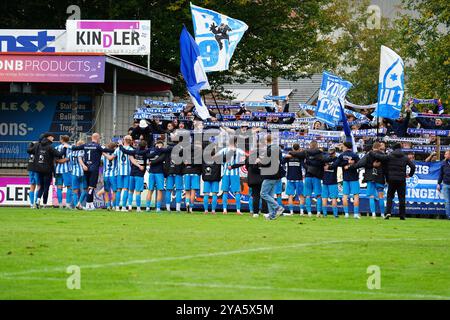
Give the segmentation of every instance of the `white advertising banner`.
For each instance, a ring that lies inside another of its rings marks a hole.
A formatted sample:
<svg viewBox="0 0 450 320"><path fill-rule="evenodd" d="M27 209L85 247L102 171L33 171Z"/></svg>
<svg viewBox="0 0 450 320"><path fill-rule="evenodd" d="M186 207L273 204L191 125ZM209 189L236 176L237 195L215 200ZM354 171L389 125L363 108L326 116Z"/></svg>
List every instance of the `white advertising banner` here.
<svg viewBox="0 0 450 320"><path fill-rule="evenodd" d="M57 52L66 52L66 30L43 30L35 29L37 30L30 29L26 30L16 29L0 29L0 52L26 52L30 53L37 52L48 52L52 53Z"/></svg>
<svg viewBox="0 0 450 320"><path fill-rule="evenodd" d="M71 52L80 52L87 53L91 52L118 55L148 55L150 52L150 20L139 21L135 20L68 20L66 24L67 36L67 50Z"/></svg>

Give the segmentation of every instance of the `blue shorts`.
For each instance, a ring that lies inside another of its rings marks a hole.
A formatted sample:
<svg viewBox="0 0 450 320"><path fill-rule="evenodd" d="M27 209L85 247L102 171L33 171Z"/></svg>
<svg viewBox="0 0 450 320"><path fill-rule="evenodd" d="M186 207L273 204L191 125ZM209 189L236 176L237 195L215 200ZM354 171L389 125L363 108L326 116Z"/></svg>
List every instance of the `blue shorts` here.
<svg viewBox="0 0 450 320"><path fill-rule="evenodd" d="M230 191L234 193L239 192L240 192L240 176L238 175L224 175L222 178L222 183L221 190L225 192L229 192Z"/></svg>
<svg viewBox="0 0 450 320"><path fill-rule="evenodd" d="M289 180L287 181L286 194L290 196L294 196L296 195L298 196L303 195L304 191L303 189L304 189L303 181L299 181Z"/></svg>
<svg viewBox="0 0 450 320"><path fill-rule="evenodd" d="M129 190L132 191L142 192L144 189L144 177L136 176L130 176L129 183Z"/></svg>
<svg viewBox="0 0 450 320"><path fill-rule="evenodd" d="M282 182L280 179L275 186L275 191L274 189L275 195L282 194Z"/></svg>
<svg viewBox="0 0 450 320"><path fill-rule="evenodd" d="M203 191L205 194L214 193L218 193L219 191L219 181L204 181L204 187Z"/></svg>
<svg viewBox="0 0 450 320"><path fill-rule="evenodd" d="M187 190L200 190L200 176L195 174L187 174L185 175L184 176L184 189Z"/></svg>
<svg viewBox="0 0 450 320"><path fill-rule="evenodd" d="M148 183L148 190L155 190L155 188L159 191L164 190L164 174L162 173L151 173L149 174Z"/></svg>
<svg viewBox="0 0 450 320"><path fill-rule="evenodd" d="M378 193L380 192L384 192L384 184L377 183L373 182L367 182L367 196L371 196L378 197Z"/></svg>
<svg viewBox="0 0 450 320"><path fill-rule="evenodd" d="M30 185L39 185L39 175L38 173L33 171L29 171L28 174L29 172L29 177Z"/></svg>
<svg viewBox="0 0 450 320"><path fill-rule="evenodd" d="M117 178L117 188L120 189L127 189L129 186L129 180L130 176L126 175L118 175Z"/></svg>
<svg viewBox="0 0 450 320"><path fill-rule="evenodd" d="M55 185L58 186L63 186L70 187L72 184L72 175L69 173L64 173L60 174L56 174L55 177Z"/></svg>
<svg viewBox="0 0 450 320"><path fill-rule="evenodd" d="M173 190L174 188L177 190L183 190L183 176L179 175L169 175L166 179L166 190Z"/></svg>
<svg viewBox="0 0 450 320"><path fill-rule="evenodd" d="M111 191L116 192L117 190L117 177L115 176L112 176L108 177L104 177L104 189L106 192L110 192Z"/></svg>
<svg viewBox="0 0 450 320"><path fill-rule="evenodd" d="M319 196L321 195L322 189L321 180L317 178L311 177L306 177L304 181L304 195L307 196L312 196L313 192L315 194L313 195Z"/></svg>
<svg viewBox="0 0 450 320"><path fill-rule="evenodd" d="M346 195L358 195L360 191L360 186L359 181L343 181L343 194Z"/></svg>
<svg viewBox="0 0 450 320"><path fill-rule="evenodd" d="M72 184L72 189L80 190L81 189L87 189L87 181L85 176L76 176L72 175L72 181L71 186Z"/></svg>
<svg viewBox="0 0 450 320"><path fill-rule="evenodd" d="M325 199L337 199L338 197L338 186L337 184L327 185L324 184L322 187L322 197Z"/></svg>

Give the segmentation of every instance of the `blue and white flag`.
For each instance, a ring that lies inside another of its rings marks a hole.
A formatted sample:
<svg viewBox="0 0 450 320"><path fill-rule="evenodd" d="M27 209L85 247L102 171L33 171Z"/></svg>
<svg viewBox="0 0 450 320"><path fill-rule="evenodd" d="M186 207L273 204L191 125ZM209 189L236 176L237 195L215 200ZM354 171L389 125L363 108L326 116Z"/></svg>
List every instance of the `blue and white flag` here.
<svg viewBox="0 0 450 320"><path fill-rule="evenodd" d="M352 150L355 154L357 152L357 148L353 134L347 120L342 103L338 100L340 113L340 120L342 121L343 127L344 132L346 137L346 141L352 143Z"/></svg>
<svg viewBox="0 0 450 320"><path fill-rule="evenodd" d="M390 119L399 119L404 93L404 64L402 59L399 55L389 48L381 45L380 73L379 76L378 99L378 103L376 111L377 117L389 118Z"/></svg>
<svg viewBox="0 0 450 320"><path fill-rule="evenodd" d="M348 91L352 87L351 83L337 76L327 72L323 72L321 87L319 93L318 103L315 116L321 121L333 127L335 127L341 118L340 107L339 101L343 105L345 102L345 97Z"/></svg>
<svg viewBox="0 0 450 320"><path fill-rule="evenodd" d="M198 46L185 27L184 25L180 37L180 53L181 57L180 68L186 84L189 94L195 107L195 110L199 117L203 120L210 118L210 114L200 95L200 90L205 89L209 89L209 83L205 71L204 71Z"/></svg>
<svg viewBox="0 0 450 320"><path fill-rule="evenodd" d="M191 3L191 10L194 27L195 39L198 44L204 67L206 72L219 71L228 70L230 61L238 44L248 27L245 23L214 11L196 6Z"/></svg>

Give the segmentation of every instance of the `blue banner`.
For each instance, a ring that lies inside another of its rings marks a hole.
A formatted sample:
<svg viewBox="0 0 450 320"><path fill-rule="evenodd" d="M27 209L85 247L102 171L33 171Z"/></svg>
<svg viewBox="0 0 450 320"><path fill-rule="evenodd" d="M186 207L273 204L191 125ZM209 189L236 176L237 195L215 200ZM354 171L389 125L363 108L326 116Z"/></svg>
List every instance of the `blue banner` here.
<svg viewBox="0 0 450 320"><path fill-rule="evenodd" d="M443 195L436 190L437 183L441 166L441 162L415 162L416 166L416 172L412 177L407 179L406 201L410 202L427 203L444 203Z"/></svg>
<svg viewBox="0 0 450 320"><path fill-rule="evenodd" d="M321 87L319 93L319 98L316 113L316 118L330 126L335 127L341 118L339 101L340 99L342 106L345 101L345 97L348 91L352 87L351 83L339 77L327 72L323 72L322 82Z"/></svg>
<svg viewBox="0 0 450 320"><path fill-rule="evenodd" d="M0 127L0 141L34 141L38 140L40 134L44 133L49 131L57 135L66 134L70 134L72 129L72 105L70 96L45 96L33 95L29 96L23 95L0 95L0 108L1 112ZM86 132L91 129L93 116L91 97L78 97L78 111L76 117L78 125L77 131L82 132Z"/></svg>
<svg viewBox="0 0 450 320"><path fill-rule="evenodd" d="M0 152L0 158L27 158L26 149L26 142L33 141L37 141L42 133L51 132L57 137L62 134L71 135L75 129L72 125L72 105L70 96L11 95L0 95L0 108L1 112L0 125L0 143L4 150L11 150L11 153ZM77 125L76 132L87 132L92 128L93 114L91 97L81 96L78 99L78 110L76 115ZM18 152L13 154L14 149Z"/></svg>

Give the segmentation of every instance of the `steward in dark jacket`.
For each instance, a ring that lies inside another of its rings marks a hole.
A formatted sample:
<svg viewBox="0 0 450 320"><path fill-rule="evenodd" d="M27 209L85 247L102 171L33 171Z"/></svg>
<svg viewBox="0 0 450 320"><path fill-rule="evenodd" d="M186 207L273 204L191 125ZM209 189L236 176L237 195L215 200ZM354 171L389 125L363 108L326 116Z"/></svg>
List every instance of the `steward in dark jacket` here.
<svg viewBox="0 0 450 320"><path fill-rule="evenodd" d="M47 203L49 190L52 179L52 174L54 170L54 160L57 158L61 158L66 152L66 148L63 149L62 152L58 152L52 145L53 140L54 136L50 134L45 134L41 142L35 144L29 147L27 151L30 155L34 155L34 162L32 166L30 166L34 169L33 171L37 172L39 176L39 182L41 186L38 192L38 199L36 202L36 207L39 209L41 202L41 198L44 197L43 200L44 205L48 204Z"/></svg>
<svg viewBox="0 0 450 320"><path fill-rule="evenodd" d="M397 144L393 147L394 151L390 154L386 155L380 153L370 152L371 155L376 159L386 163L388 187L386 212L385 219L389 219L391 215L393 200L397 191L399 202L399 214L401 220L405 220L406 208L406 178L414 176L415 170L415 165L401 150L401 144ZM407 172L406 167L410 167L410 172L407 177Z"/></svg>

